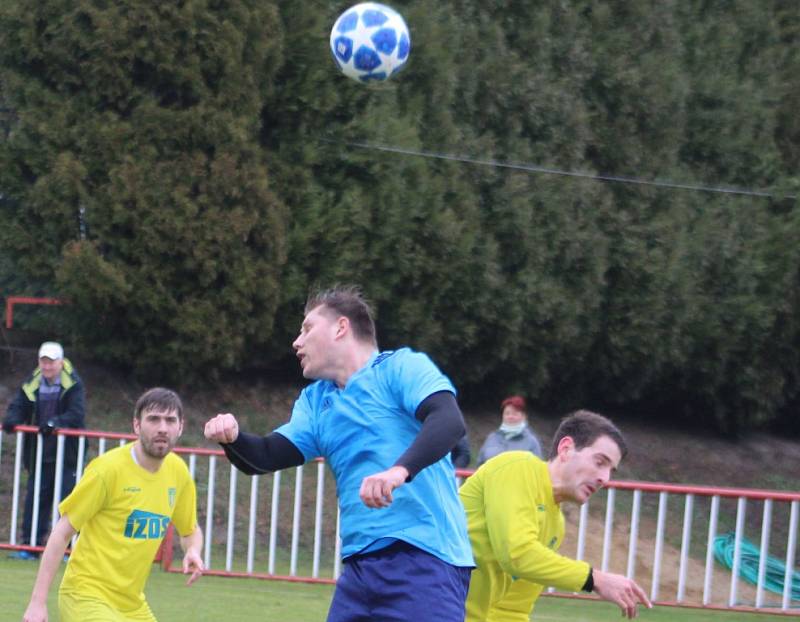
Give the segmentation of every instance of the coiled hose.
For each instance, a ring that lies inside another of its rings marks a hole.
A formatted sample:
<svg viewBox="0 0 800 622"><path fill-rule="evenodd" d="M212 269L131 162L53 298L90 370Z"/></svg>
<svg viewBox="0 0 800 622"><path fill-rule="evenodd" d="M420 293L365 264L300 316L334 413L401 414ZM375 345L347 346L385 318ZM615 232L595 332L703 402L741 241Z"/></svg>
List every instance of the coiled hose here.
<svg viewBox="0 0 800 622"><path fill-rule="evenodd" d="M757 585L760 556L759 548L747 539L742 537L739 573L742 578L749 583ZM766 562L766 569L764 583L764 588L778 594L783 594L786 569L785 563L772 556L768 556ZM735 537L733 531L723 535L717 536L714 541L714 554L717 561L732 570L734 553ZM792 579L792 588L790 596L792 600L800 601L800 572L793 570L791 575Z"/></svg>

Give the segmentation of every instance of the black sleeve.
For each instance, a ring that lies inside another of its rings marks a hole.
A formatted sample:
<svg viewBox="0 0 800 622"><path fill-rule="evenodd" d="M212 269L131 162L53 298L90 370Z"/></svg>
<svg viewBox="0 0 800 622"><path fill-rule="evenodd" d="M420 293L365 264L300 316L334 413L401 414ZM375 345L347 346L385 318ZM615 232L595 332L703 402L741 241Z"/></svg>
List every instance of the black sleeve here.
<svg viewBox="0 0 800 622"><path fill-rule="evenodd" d="M265 437L240 431L235 442L221 445L231 463L242 472L249 475L260 474L300 465L304 463L305 459L301 451L286 437L274 431Z"/></svg>
<svg viewBox="0 0 800 622"><path fill-rule="evenodd" d="M448 454L465 433L465 427L462 414L453 394L448 391L441 391L428 396L419 406L415 414L416 418L424 423L415 440L394 464L403 466L410 472L407 481L411 481L422 469L436 462Z"/></svg>
<svg viewBox="0 0 800 622"><path fill-rule="evenodd" d="M10 425L26 424L30 424L33 404L27 398L23 390L19 388L14 399L8 406L5 418L3 422Z"/></svg>
<svg viewBox="0 0 800 622"><path fill-rule="evenodd" d="M471 458L471 452L468 438L465 433L452 450L451 453L451 458L453 463L456 468L465 468L469 465Z"/></svg>

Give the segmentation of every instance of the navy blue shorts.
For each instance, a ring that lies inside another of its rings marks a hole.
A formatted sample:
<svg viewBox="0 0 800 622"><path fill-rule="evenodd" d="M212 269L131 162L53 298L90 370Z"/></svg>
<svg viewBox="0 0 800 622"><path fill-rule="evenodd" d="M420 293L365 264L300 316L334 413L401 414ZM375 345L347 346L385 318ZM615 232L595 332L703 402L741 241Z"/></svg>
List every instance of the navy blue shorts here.
<svg viewBox="0 0 800 622"><path fill-rule="evenodd" d="M465 617L465 603L472 568L454 566L401 540L388 547L367 554L351 556L345 560L343 571L337 582L327 622L463 622Z"/></svg>

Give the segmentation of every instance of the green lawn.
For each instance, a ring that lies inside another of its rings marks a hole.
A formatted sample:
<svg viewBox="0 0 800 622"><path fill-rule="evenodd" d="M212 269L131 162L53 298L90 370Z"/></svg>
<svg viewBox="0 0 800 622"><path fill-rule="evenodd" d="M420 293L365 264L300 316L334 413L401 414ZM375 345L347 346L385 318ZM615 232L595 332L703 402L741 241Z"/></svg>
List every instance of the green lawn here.
<svg viewBox="0 0 800 622"><path fill-rule="evenodd" d="M311 622L324 621L332 593L332 586L299 584L285 582L203 576L194 586L186 588L183 575L164 572L154 566L147 588L148 599L154 612L161 622L232 622L252 620L277 620L281 622ZM0 552L0 622L19 622L27 604L38 564L9 560ZM555 622L616 622L621 619L619 610L611 604L545 597L540 600L532 620ZM652 610L643 610L639 620L659 622L777 622L790 618L766 614L753 614L685 609L670 607L658 607ZM50 594L50 622L59 621L55 605L56 591L55 587Z"/></svg>

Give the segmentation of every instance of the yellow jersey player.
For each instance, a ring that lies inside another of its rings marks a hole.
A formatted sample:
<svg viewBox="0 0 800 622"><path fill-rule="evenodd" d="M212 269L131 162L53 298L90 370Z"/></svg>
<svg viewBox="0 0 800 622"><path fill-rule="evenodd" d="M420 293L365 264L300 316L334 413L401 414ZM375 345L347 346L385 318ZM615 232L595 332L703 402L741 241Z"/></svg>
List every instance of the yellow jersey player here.
<svg viewBox="0 0 800 622"><path fill-rule="evenodd" d="M81 532L67 566L59 591L58 605L61 622L83 622L88 620L155 622L143 592L156 553L171 521L176 525L184 552L183 572L190 575L187 585L193 583L202 573L202 533L197 525L195 486L184 461L171 452L183 430L183 409L179 396L169 389L155 388L147 391L138 400L134 410L133 427L139 438L136 442L110 450L90 463L83 477L72 492L59 506L61 517L51 533L46 546L28 607L23 618L24 622L47 622L47 594L70 539L77 532Z"/></svg>
<svg viewBox="0 0 800 622"><path fill-rule="evenodd" d="M626 618L636 617L638 602L652 607L641 586L624 576L593 570L587 562L571 559L558 553L564 534L564 518L559 506L562 502L569 501L581 504L607 483L627 450L621 433L609 420L595 413L580 410L564 419L555 434L549 462L545 462L526 450L503 453L485 463L459 490L466 511L469 535L477 568L472 575L466 606L466 622L528 622L534 604L545 585L571 591L594 591L602 598L618 605Z"/></svg>

